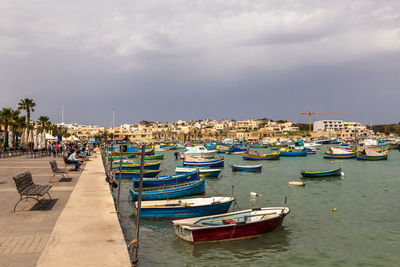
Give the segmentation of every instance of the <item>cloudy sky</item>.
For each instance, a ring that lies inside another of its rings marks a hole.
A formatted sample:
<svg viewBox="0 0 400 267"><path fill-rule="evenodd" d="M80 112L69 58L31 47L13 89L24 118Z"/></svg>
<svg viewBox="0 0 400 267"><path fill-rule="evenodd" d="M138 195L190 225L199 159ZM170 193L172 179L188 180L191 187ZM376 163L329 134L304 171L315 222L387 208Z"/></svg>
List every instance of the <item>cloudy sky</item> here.
<svg viewBox="0 0 400 267"><path fill-rule="evenodd" d="M306 122L308 118L299 114L305 110L351 112L345 115L316 115L315 119L342 119L373 123L400 122L400 0L338 0L334 1L312 0L236 0L196 0L148 0L144 1L104 0L61 1L53 0L0 0L0 107L15 107L20 98L32 97L38 105L33 116L48 115L54 123L61 121L61 105L65 105L65 122L92 123L109 126L112 120L112 109L116 108L116 124L146 120L169 121L211 118L220 119L272 118Z"/></svg>

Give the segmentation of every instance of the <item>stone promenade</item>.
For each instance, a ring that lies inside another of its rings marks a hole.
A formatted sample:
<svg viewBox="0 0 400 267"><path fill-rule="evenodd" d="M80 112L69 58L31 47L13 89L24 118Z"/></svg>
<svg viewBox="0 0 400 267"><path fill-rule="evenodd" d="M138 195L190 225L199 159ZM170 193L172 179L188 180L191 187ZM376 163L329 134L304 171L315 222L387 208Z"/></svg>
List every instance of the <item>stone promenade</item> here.
<svg viewBox="0 0 400 267"><path fill-rule="evenodd" d="M112 198L108 190L108 186L104 181L104 172L101 162L100 153L97 157L93 156L91 160L87 162L83 172L70 171L69 175L71 179L59 177L49 182L52 173L49 162L55 158L50 157L31 159L19 157L0 159L0 266L74 266L129 266L129 259L125 243L114 208ZM52 200L45 199L39 206L34 199L19 204L14 214L13 209L19 199L19 195L12 177L27 170L31 171L33 180L36 184L49 184L53 186L50 192ZM64 167L64 161L60 158L56 158L59 167ZM110 259L115 256L120 258Z"/></svg>

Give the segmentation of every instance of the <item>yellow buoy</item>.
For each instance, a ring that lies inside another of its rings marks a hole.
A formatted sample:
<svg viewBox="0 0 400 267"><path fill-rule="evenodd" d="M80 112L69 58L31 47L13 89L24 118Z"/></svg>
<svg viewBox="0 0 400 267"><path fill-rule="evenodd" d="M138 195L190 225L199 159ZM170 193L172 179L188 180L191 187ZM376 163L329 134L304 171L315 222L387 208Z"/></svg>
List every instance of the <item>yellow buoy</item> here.
<svg viewBox="0 0 400 267"><path fill-rule="evenodd" d="M333 208L332 211L335 212L338 210L335 208Z"/></svg>

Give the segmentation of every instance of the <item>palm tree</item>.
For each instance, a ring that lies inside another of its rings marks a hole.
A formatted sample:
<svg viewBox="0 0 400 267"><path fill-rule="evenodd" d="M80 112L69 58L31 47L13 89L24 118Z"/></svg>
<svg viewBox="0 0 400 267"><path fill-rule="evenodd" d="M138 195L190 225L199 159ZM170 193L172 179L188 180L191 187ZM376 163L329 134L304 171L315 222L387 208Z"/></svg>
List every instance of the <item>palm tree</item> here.
<svg viewBox="0 0 400 267"><path fill-rule="evenodd" d="M20 111L18 110L12 110L11 117L9 121L9 126L11 130L13 139L11 142L12 143L14 147L17 147L19 145L18 140L18 131L26 125L25 120L25 116L20 116Z"/></svg>
<svg viewBox="0 0 400 267"><path fill-rule="evenodd" d="M9 126L13 119L14 115L14 110L10 108L3 108L0 112L0 121L1 123L4 127L5 136L4 137L4 148L10 147L9 146L8 139L9 135L8 130Z"/></svg>
<svg viewBox="0 0 400 267"><path fill-rule="evenodd" d="M49 117L45 116L41 116L39 117L37 122L41 124L40 130L42 134L45 131L46 127L46 123L50 122L49 121Z"/></svg>
<svg viewBox="0 0 400 267"><path fill-rule="evenodd" d="M36 105L36 104L33 99L25 98L26 99L21 99L19 103L18 104L18 109L26 111L26 117L28 132L26 139L29 140L29 136L31 135L31 130L32 130L30 126L31 112L34 112L34 108Z"/></svg>

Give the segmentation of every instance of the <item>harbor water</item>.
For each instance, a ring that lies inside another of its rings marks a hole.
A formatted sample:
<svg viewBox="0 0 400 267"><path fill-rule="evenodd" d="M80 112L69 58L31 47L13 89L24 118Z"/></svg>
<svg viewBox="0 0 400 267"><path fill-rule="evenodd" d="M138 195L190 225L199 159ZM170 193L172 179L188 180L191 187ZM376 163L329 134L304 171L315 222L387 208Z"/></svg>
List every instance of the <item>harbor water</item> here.
<svg viewBox="0 0 400 267"><path fill-rule="evenodd" d="M234 195L240 208L283 206L285 195L291 212L285 219L282 226L271 232L256 238L232 241L192 244L176 237L170 220L141 220L139 260L140 266L331 266L398 266L400 261L400 151L390 151L388 160L380 161L336 160L322 159L322 153L328 148L324 146L318 154L305 157L283 157L279 160L250 162L242 160L241 155L224 155L225 165L219 179L207 179L207 196L231 196L234 186ZM128 190L132 187L132 181L122 181L120 209L121 213L120 222L128 244L134 238L136 221L132 214L134 209L129 200ZM311 179L301 179L300 170L326 170L341 166L345 176ZM175 159L174 151L167 151L161 165L162 175L173 174L176 166L183 162ZM263 164L262 173L232 173L229 163L244 164ZM288 181L301 180L307 183L305 187L288 186ZM258 197L250 197L250 192L258 192ZM261 149L267 153L269 149Z"/></svg>

